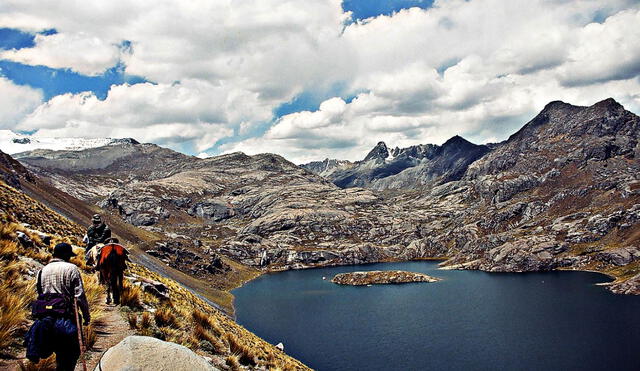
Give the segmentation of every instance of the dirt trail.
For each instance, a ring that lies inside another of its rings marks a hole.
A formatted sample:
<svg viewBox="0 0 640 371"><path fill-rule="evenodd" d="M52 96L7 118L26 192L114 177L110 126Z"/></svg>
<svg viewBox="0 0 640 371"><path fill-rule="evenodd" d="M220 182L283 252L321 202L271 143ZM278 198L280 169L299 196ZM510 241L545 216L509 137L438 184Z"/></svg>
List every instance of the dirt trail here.
<svg viewBox="0 0 640 371"><path fill-rule="evenodd" d="M94 324L94 329L96 333L96 341L91 350L85 353L85 361L87 366L87 370L91 371L94 370L104 352L128 336L134 334L134 331L130 329L128 324L122 315L119 308L111 305L101 304L102 308L104 314L99 323ZM20 357L14 360L0 360L0 370L20 371L19 362L28 362L23 351ZM82 371L82 363L79 359L75 369L77 371ZM105 302L106 296L101 299Z"/></svg>
<svg viewBox="0 0 640 371"><path fill-rule="evenodd" d="M118 307L111 305L103 305L103 311L104 315L101 319L99 324L94 325L94 329L97 335L95 343L91 350L85 354L85 362L89 371L94 370L103 354L111 347L115 345L128 336L134 334L134 331L130 329L128 323L123 317ZM82 371L82 362L79 360L75 370Z"/></svg>

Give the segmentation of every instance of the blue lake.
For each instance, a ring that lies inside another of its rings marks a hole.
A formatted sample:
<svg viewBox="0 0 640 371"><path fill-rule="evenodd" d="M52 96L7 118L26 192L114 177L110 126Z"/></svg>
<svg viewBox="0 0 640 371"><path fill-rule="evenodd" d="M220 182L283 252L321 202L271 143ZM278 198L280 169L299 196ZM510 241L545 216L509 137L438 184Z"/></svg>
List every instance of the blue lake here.
<svg viewBox="0 0 640 371"><path fill-rule="evenodd" d="M514 274L438 270L436 262L404 262L325 268L277 273L262 276L233 291L238 323L273 344L284 343L286 352L316 370L640 370L640 297L616 295L594 284L609 281L606 276L585 272L557 272ZM442 278L442 282L356 287L335 285L329 281L335 274L343 272L393 269L420 272Z"/></svg>

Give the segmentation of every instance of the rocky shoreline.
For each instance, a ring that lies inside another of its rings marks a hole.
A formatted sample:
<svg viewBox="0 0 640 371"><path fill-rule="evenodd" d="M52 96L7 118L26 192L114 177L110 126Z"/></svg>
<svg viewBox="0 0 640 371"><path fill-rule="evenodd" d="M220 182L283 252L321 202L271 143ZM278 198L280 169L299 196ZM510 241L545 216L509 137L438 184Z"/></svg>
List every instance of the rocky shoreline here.
<svg viewBox="0 0 640 371"><path fill-rule="evenodd" d="M331 282L338 284L345 285L359 286L377 284L396 284L420 282L436 282L441 280L441 279L420 273L394 270L395 271L360 271L356 272L342 273L335 275Z"/></svg>

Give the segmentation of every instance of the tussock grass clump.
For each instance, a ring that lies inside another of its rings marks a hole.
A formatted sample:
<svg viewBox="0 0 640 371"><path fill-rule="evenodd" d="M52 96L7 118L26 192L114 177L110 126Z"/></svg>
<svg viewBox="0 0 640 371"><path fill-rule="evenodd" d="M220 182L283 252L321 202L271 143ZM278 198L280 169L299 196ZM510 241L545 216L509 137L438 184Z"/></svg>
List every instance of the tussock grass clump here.
<svg viewBox="0 0 640 371"><path fill-rule="evenodd" d="M130 329L138 329L138 317L136 313L129 312L127 315L127 321L129 325Z"/></svg>
<svg viewBox="0 0 640 371"><path fill-rule="evenodd" d="M85 340L84 338L86 349L89 350L93 349L97 339L97 334L96 332L93 324L89 324L91 325L85 326L83 328L84 334Z"/></svg>
<svg viewBox="0 0 640 371"><path fill-rule="evenodd" d="M11 260L15 259L18 252L18 246L15 242L8 240L1 240L0 243L0 259L5 260Z"/></svg>
<svg viewBox="0 0 640 371"><path fill-rule="evenodd" d="M154 318L155 322L158 327L178 327L179 325L176 315L173 313L171 308L167 307L163 307L156 310L154 314Z"/></svg>
<svg viewBox="0 0 640 371"><path fill-rule="evenodd" d="M228 355L225 360L227 365L229 366L231 370L235 371L240 370L242 369L240 364L238 355Z"/></svg>
<svg viewBox="0 0 640 371"><path fill-rule="evenodd" d="M56 371L56 365L55 354L47 358L41 360L35 364L29 361L19 362L19 366L21 371Z"/></svg>
<svg viewBox="0 0 640 371"><path fill-rule="evenodd" d="M238 356L238 361L243 365L252 366L256 366L256 357L254 352L251 348L240 342L236 338L236 337L229 333L224 334L224 338L229 345L230 352Z"/></svg>
<svg viewBox="0 0 640 371"><path fill-rule="evenodd" d="M148 312L143 312L142 317L141 315L140 328L143 329L150 329L152 325L151 318L151 314Z"/></svg>
<svg viewBox="0 0 640 371"><path fill-rule="evenodd" d="M158 310L165 306L169 306L181 324L180 329L169 326L156 328L153 323L151 329L146 329L139 324L137 334L162 337L186 346L197 352L202 352L217 356L222 363L217 366L222 369L231 368L236 364L241 368L251 367L261 369L307 370L307 367L243 328L224 314L214 309L192 293L175 282L136 264L132 264L128 267L133 274L162 282L169 288L170 294L169 302L152 302L147 293L143 294L144 306L150 305ZM231 365L225 363L227 355L236 360L229 361ZM179 331L183 331L181 335L177 335Z"/></svg>
<svg viewBox="0 0 640 371"><path fill-rule="evenodd" d="M142 295L142 290L137 286L131 285L126 279L123 285L123 289L121 293L120 300L120 305L127 306L132 309L142 309L142 303L141 299Z"/></svg>
<svg viewBox="0 0 640 371"><path fill-rule="evenodd" d="M213 333L216 337L220 337L224 332L220 326L215 319L208 315L204 312L197 309L192 312L192 317L196 325L199 325Z"/></svg>
<svg viewBox="0 0 640 371"><path fill-rule="evenodd" d="M200 324L196 324L193 331L194 343L199 344L204 350L209 351L216 354L225 354L227 351L227 346L220 340L210 332L202 326Z"/></svg>
<svg viewBox="0 0 640 371"><path fill-rule="evenodd" d="M27 324L27 307L31 300L31 297L27 295L22 295L23 290L16 291L11 285L11 281L3 281L0 285L0 350L3 351L11 346L18 345L20 333L25 331Z"/></svg>
<svg viewBox="0 0 640 371"><path fill-rule="evenodd" d="M0 239L5 240L11 240L15 238L16 237L15 233L18 229L18 225L16 223L6 222L8 223L3 223L0 227Z"/></svg>

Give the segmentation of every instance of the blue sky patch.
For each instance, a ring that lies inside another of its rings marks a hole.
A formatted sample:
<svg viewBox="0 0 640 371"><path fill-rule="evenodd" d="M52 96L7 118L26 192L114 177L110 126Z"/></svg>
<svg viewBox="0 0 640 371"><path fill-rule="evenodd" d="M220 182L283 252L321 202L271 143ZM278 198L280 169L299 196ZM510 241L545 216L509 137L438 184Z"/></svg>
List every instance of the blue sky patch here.
<svg viewBox="0 0 640 371"><path fill-rule="evenodd" d="M0 28L0 49L6 50L28 48L35 46L34 40L35 36L33 34L21 31L16 29L4 28Z"/></svg>
<svg viewBox="0 0 640 371"><path fill-rule="evenodd" d="M58 33L56 29L47 29L37 33L46 36L54 35Z"/></svg>
<svg viewBox="0 0 640 371"><path fill-rule="evenodd" d="M35 47L35 34L19 30L20 29L4 28L0 28L0 49L5 50L28 48ZM39 34L47 36L57 34L57 30L53 29L47 29L37 33Z"/></svg>
<svg viewBox="0 0 640 371"><path fill-rule="evenodd" d="M424 9L430 8L433 4L433 0L344 0L342 6L344 11L349 11L354 12L352 16L354 20L360 20L378 16L381 15L390 15L400 10L414 7L418 7Z"/></svg>
<svg viewBox="0 0 640 371"><path fill-rule="evenodd" d="M58 69L42 66L32 66L6 60L0 60L0 76L4 76L13 82L18 85L25 85L42 90L44 94L44 99L47 100L57 95L68 93L78 93L86 91L92 91L101 101L106 98L109 88L113 85L118 85L126 83L133 84L147 82L144 78L136 76L127 75L125 72L125 66L122 62L105 71L102 75L94 76L89 76L83 75L68 69Z"/></svg>

